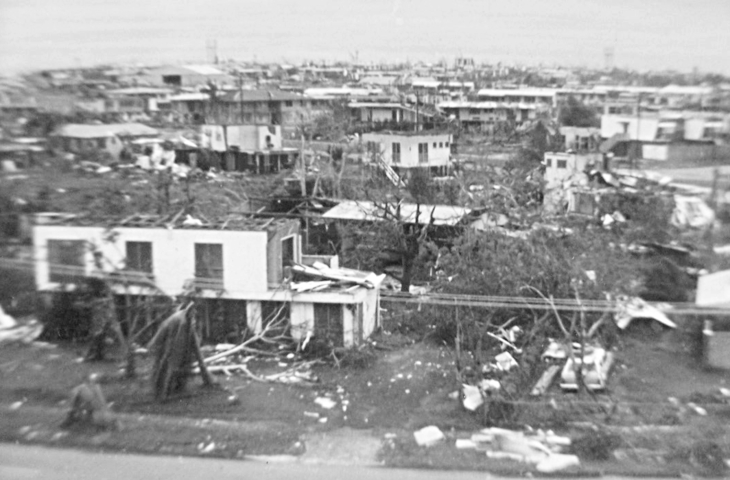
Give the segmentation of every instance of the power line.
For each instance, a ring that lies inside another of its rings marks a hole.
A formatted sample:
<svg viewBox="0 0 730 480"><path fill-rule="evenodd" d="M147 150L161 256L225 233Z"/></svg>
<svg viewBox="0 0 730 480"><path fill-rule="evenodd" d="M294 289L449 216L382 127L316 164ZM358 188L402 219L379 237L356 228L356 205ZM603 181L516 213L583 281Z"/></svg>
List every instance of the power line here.
<svg viewBox="0 0 730 480"><path fill-rule="evenodd" d="M616 313L626 310L626 302L617 299L607 300L580 300L568 298L559 298L549 299L537 297L513 296L474 295L464 294L432 293L421 295L413 295L409 293L380 290L381 302L428 305L524 310L535 310L569 312ZM730 308L712 307L703 307L692 303L684 302L665 303L661 302L645 302L649 306L654 307L666 314L679 315L706 315L713 316L730 315ZM52 264L48 262L38 262L32 259L27 260L0 258L0 267L11 269L27 271L35 271L36 263L44 263L55 270L62 271L68 270L69 274L87 275L84 267L76 267L60 264ZM107 272L107 277L121 280L119 273L115 276ZM104 272L96 272L95 275L104 275Z"/></svg>
<svg viewBox="0 0 730 480"><path fill-rule="evenodd" d="M537 297L472 295L436 293L430 293L422 295L412 295L408 293L381 291L381 301L397 303L408 303L424 305L436 305L468 307L516 309L571 311L578 311L602 313L616 313L625 310L625 302L618 300L587 300L565 299L545 299ZM654 307L667 314L688 315L730 315L730 308L710 307L703 307L692 303L684 302L666 303L646 302L649 306Z"/></svg>

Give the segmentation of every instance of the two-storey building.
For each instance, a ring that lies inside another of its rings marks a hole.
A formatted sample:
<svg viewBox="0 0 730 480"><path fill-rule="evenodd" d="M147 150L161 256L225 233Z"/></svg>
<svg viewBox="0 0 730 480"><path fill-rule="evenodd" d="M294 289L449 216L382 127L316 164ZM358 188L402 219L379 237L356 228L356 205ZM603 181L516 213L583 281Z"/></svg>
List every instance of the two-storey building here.
<svg viewBox="0 0 730 480"><path fill-rule="evenodd" d="M337 257L306 256L302 253L299 222L295 220L231 217L212 223L199 221L141 216L103 224L71 216L60 216L54 219L46 216L44 222L37 222L33 229L33 240L36 284L39 291L46 292L75 289L87 276L108 278L117 295L143 297L193 295L202 306L198 311L207 312L216 307L220 315L217 321L206 317L204 323L208 329L220 329L222 325L243 325L254 331L261 331L275 311L288 316L292 338L300 340L310 335L328 339L336 346L356 345L379 325L379 287L383 277L371 273L337 268ZM321 279L316 291L301 287L291 270L302 270L302 265L318 265L322 268L303 268Z"/></svg>

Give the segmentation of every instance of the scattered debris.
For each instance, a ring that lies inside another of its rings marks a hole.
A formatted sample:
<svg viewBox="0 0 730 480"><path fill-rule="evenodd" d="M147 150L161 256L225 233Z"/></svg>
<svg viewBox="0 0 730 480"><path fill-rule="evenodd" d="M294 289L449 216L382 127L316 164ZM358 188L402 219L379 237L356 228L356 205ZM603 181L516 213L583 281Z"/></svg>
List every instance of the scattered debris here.
<svg viewBox="0 0 730 480"><path fill-rule="evenodd" d="M476 449L477 445L473 440L469 439L457 439L455 443L455 447L458 449Z"/></svg>
<svg viewBox="0 0 730 480"><path fill-rule="evenodd" d="M17 324L14 318L6 314L0 304L0 330L13 329Z"/></svg>
<svg viewBox="0 0 730 480"><path fill-rule="evenodd" d="M336 407L336 402L333 400L329 398L323 397L319 397L314 400L314 403L318 404L321 407L325 409L332 409L335 405Z"/></svg>
<svg viewBox="0 0 730 480"><path fill-rule="evenodd" d="M212 442L206 446L204 442L202 442L198 445L198 449L200 453L205 454L212 452L216 447L215 442Z"/></svg>
<svg viewBox="0 0 730 480"><path fill-rule="evenodd" d="M539 396L545 393L549 389L558 373L561 369L561 366L557 365L550 365L540 378L533 388L531 392L531 396Z"/></svg>
<svg viewBox="0 0 730 480"><path fill-rule="evenodd" d="M504 352L495 356L495 361L496 359L498 369L504 371L510 371L512 368L520 366L519 365L509 352Z"/></svg>
<svg viewBox="0 0 730 480"><path fill-rule="evenodd" d="M579 352L567 361L562 371L560 385L563 390L578 390L578 385L576 375L576 363L580 365L580 369L582 376L582 380L585 387L592 391L605 389L609 372L613 363L613 354L600 347L586 346L584 350L582 360Z"/></svg>
<svg viewBox="0 0 730 480"><path fill-rule="evenodd" d="M414 431L414 436L416 443L420 446L431 446L436 444L443 440L445 437L442 431L438 427L434 426L429 426L415 432Z"/></svg>
<svg viewBox="0 0 730 480"><path fill-rule="evenodd" d="M484 403L483 395L479 387L464 384L462 387L463 391L463 399L462 403L465 408L471 411L475 410Z"/></svg>
<svg viewBox="0 0 730 480"><path fill-rule="evenodd" d="M615 315L615 321L618 327L623 330L636 318L646 318L655 320L664 325L670 328L677 328L676 324L669 319L665 313L658 308L648 304L647 302L640 298L636 297L631 298L627 297L618 298L619 302L619 309Z"/></svg>

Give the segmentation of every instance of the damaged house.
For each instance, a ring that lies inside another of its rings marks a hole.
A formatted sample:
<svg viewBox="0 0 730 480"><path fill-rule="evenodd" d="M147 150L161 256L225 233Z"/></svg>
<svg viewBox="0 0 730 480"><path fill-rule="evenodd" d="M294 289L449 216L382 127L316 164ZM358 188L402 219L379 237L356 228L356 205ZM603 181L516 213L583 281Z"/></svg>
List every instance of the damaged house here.
<svg viewBox="0 0 730 480"><path fill-rule="evenodd" d="M221 158L221 168L227 171L245 171L258 174L265 173L275 173L292 166L299 152L295 149L283 147L281 126L277 125L201 125L202 148L214 153Z"/></svg>
<svg viewBox="0 0 730 480"><path fill-rule="evenodd" d="M209 338L224 338L229 333L246 329L258 333L278 315L286 315L293 340L301 341L312 336L330 341L334 346L353 347L369 336L379 324L379 286L383 278L372 273L338 268L337 257L302 255L299 222L295 220L230 217L213 224L189 217L184 218L137 216L118 221L96 222L66 215L33 227L36 286L42 293L74 290L87 277L107 278L120 298L123 294L140 299L152 296L176 297L182 295L191 295L197 298L204 334Z"/></svg>

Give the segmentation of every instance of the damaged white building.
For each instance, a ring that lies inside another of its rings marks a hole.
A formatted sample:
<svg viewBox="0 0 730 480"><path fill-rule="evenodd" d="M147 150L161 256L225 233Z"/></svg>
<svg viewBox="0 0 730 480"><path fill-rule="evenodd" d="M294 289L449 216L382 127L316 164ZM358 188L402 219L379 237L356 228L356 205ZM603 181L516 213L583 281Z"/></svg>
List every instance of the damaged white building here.
<svg viewBox="0 0 730 480"><path fill-rule="evenodd" d="M379 287L383 277L371 273L338 268L337 257L309 256L302 254L299 222L294 220L232 217L213 223L190 218L164 218L140 215L117 221L95 222L72 216L49 217L34 226L33 237L36 285L39 291L50 292L76 289L86 276L107 278L117 294L143 297L193 295L202 306L203 328L210 332L231 330L235 324L259 333L275 314L288 314L291 335L296 342L312 336L330 341L335 346L353 347L369 336L379 324ZM308 281L297 283L297 276Z"/></svg>

